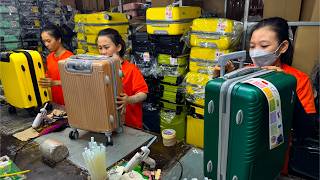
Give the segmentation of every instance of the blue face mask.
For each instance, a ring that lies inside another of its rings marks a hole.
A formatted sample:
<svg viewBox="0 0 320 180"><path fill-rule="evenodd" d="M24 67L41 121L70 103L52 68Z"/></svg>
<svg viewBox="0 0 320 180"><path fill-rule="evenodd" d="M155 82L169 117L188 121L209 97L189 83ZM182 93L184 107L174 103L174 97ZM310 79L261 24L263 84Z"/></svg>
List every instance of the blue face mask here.
<svg viewBox="0 0 320 180"><path fill-rule="evenodd" d="M280 54L281 53L277 53L277 52L282 44L282 42L274 52L270 52L260 49L254 49L249 51L250 56L255 66L261 67L265 66L269 66L273 65L275 61L279 58Z"/></svg>

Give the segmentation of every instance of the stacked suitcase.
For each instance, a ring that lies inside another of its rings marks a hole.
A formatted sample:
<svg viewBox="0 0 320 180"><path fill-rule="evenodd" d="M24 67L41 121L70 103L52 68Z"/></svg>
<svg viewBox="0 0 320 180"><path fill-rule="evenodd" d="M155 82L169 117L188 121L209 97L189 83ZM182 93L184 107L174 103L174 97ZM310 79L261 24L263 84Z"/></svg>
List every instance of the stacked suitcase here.
<svg viewBox="0 0 320 180"><path fill-rule="evenodd" d="M20 38L21 34L21 30L19 22L19 16L16 2L11 0L1 0L0 9L0 22L1 20L0 29L0 50L11 50L19 48L21 48L21 43Z"/></svg>
<svg viewBox="0 0 320 180"><path fill-rule="evenodd" d="M149 40L153 43L155 48L154 51L156 55L160 79L161 80L160 89L160 102L161 106L160 117L160 126L161 130L170 128L175 130L177 134L177 140L180 141L185 139L185 120L186 116L185 99L185 87L181 85L188 70L189 51L182 40L183 34L188 31L194 18L198 18L201 14L201 9L197 7L191 7L187 6L181 7L168 6L166 7L156 7L147 9L146 19L147 23L147 31L149 35Z"/></svg>
<svg viewBox="0 0 320 180"><path fill-rule="evenodd" d="M19 8L20 24L22 32L21 33L22 46L26 49L37 49L39 50L41 44L40 41L41 37L40 36L40 26L41 28L40 14L38 2L37 0L18 0L19 4Z"/></svg>
<svg viewBox="0 0 320 180"><path fill-rule="evenodd" d="M203 148L203 121L205 86L208 81L213 78L213 69L217 62L219 56L230 53L239 43L239 39L242 31L242 27L241 23L227 19L217 18L198 18L193 21L191 29L190 38L191 50L190 55L189 68L190 72L186 75L186 98L191 110L189 111L187 118L187 137L186 142L195 146ZM200 128L193 128L198 127Z"/></svg>
<svg viewBox="0 0 320 180"><path fill-rule="evenodd" d="M62 25L61 20L62 15L61 4L60 0L38 0L39 9L41 17L40 20L41 24L41 28L45 27L48 24L54 24L60 26ZM48 57L46 56L50 53L48 49L46 49L43 45L42 56L44 57Z"/></svg>
<svg viewBox="0 0 320 180"><path fill-rule="evenodd" d="M129 37L132 43L131 59L134 64L139 68L143 75L148 86L149 91L147 99L143 103L143 128L146 130L158 133L160 132L160 95L159 97L160 91L160 81L158 75L158 70L157 61L155 57L154 48L155 50L154 44L149 41L147 32L136 32Z"/></svg>
<svg viewBox="0 0 320 180"><path fill-rule="evenodd" d="M129 29L128 16L125 14L121 13L99 12L100 13L86 14L76 14L74 18L75 24L75 31L77 34L77 54L89 53L92 54L99 54L96 43L97 36L100 31L107 28L113 28L119 32L126 43L128 42L128 27Z"/></svg>

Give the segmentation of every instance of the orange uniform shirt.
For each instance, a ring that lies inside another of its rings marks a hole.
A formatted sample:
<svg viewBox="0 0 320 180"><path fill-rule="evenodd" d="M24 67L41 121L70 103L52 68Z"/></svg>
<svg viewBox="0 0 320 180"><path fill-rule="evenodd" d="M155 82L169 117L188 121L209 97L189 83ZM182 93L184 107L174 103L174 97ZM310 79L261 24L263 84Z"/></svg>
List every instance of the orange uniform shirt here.
<svg viewBox="0 0 320 180"><path fill-rule="evenodd" d="M282 64L281 67L284 71L285 72L294 76L297 80L297 85L296 92L299 99L304 108L305 112L309 114L310 113L316 113L316 109L315 107L313 91L311 82L308 75L288 65L284 64Z"/></svg>
<svg viewBox="0 0 320 180"><path fill-rule="evenodd" d="M52 52L48 55L46 65L47 63L47 77L52 79L53 80L60 80L60 75L58 67L58 61L65 59L73 55L73 53L67 50L64 53L58 57L55 57L55 54L56 53ZM58 104L63 105L64 105L64 100L63 96L62 87L60 86L53 86L51 87L52 95L52 101Z"/></svg>
<svg viewBox="0 0 320 180"><path fill-rule="evenodd" d="M124 93L125 93L129 96L135 95L136 94L140 92L147 93L148 93L148 87L145 81L141 72L140 71L134 64L130 63L126 60L122 63L122 71L124 75L124 76L122 80L123 88ZM142 129L142 103L136 103L134 104L127 104L126 109L125 117L125 121L126 125L133 127Z"/></svg>

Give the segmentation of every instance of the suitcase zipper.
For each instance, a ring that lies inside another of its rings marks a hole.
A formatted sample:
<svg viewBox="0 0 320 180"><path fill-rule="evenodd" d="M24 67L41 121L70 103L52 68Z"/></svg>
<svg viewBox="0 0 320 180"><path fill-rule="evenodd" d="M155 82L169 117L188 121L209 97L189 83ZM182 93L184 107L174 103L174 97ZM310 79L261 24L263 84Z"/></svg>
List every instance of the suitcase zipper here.
<svg viewBox="0 0 320 180"><path fill-rule="evenodd" d="M162 24L160 25L167 24L171 24L182 23L180 24L185 23L189 23L193 21L193 18L191 18L189 19L173 20L148 20L147 18L146 23L148 25L154 25L154 26L158 24Z"/></svg>

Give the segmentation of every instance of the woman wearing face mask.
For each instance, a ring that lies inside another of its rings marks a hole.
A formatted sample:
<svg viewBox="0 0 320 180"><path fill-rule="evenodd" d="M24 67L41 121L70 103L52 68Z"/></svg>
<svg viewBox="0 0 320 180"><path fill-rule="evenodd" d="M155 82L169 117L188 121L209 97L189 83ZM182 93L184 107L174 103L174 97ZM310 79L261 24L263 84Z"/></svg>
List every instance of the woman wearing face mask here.
<svg viewBox="0 0 320 180"><path fill-rule="evenodd" d="M293 53L293 47L289 38L289 28L286 20L276 17L262 20L258 24L253 27L251 35L250 44L250 49L249 53L252 60L255 66L271 69L279 70L292 75L297 78L297 87L296 89L297 95L303 107L306 114L311 114L316 113L315 107L312 87L311 82L308 76L304 73L292 67L291 68Z"/></svg>
<svg viewBox="0 0 320 180"><path fill-rule="evenodd" d="M123 59L125 52L125 43L118 32L115 30L110 28L106 28L108 29L101 30L98 35L97 42L99 52L101 55L112 56L120 59L122 71L124 75L122 80L123 88L124 93L120 94L117 98L117 103L124 114L125 111L125 121L126 125L137 128L142 129L142 102L146 99L148 91L148 87L139 69L135 65L131 63L127 60Z"/></svg>
<svg viewBox="0 0 320 180"><path fill-rule="evenodd" d="M73 55L73 53L65 49L62 42L62 35L63 37L61 30L55 25L51 24L44 27L41 33L41 37L43 42L46 47L51 52L47 57L46 65L47 67L47 73L46 78L41 78L39 81L40 86L47 88L47 87L51 87L52 93L52 101L58 104L63 105L64 105L64 101L62 89L61 84L60 76L58 68L58 61L65 59Z"/></svg>

